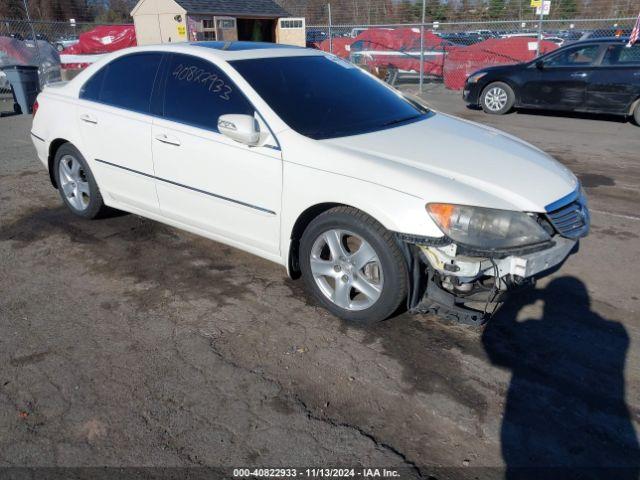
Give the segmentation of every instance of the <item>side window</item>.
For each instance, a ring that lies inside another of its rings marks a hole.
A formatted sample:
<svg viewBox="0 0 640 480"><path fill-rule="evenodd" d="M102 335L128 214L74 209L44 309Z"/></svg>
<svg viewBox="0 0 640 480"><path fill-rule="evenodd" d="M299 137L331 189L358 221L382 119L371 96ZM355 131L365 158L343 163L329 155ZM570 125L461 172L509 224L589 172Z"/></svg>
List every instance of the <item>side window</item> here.
<svg viewBox="0 0 640 480"><path fill-rule="evenodd" d="M603 65L633 66L640 66L640 44L636 44L631 47L626 47L626 45L612 45L608 46L603 61Z"/></svg>
<svg viewBox="0 0 640 480"><path fill-rule="evenodd" d="M237 87L221 70L208 61L188 55L174 54L171 59L167 73L164 102L164 117L168 119L206 129L216 131L218 119L222 114L241 114L254 115L254 108Z"/></svg>
<svg viewBox="0 0 640 480"><path fill-rule="evenodd" d="M107 66L102 68L87 80L80 90L80 98L82 99L94 101L99 101L100 94Z"/></svg>
<svg viewBox="0 0 640 480"><path fill-rule="evenodd" d="M600 45L587 45L587 46L572 48L566 50L554 56L545 63L549 66L587 66L592 64L595 60L600 49Z"/></svg>
<svg viewBox="0 0 640 480"><path fill-rule="evenodd" d="M103 68L105 72L99 101L106 104L142 113L149 113L151 95L155 79L162 56L160 53L139 53L125 56L114 60Z"/></svg>

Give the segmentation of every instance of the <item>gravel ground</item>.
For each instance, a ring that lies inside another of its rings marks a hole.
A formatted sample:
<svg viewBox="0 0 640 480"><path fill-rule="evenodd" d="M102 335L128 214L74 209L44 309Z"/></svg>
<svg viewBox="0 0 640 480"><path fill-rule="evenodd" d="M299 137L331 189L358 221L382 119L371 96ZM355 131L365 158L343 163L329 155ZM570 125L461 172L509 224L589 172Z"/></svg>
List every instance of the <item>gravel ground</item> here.
<svg viewBox="0 0 640 480"><path fill-rule="evenodd" d="M0 118L0 466L372 466L398 467L407 476L442 478L500 477L507 466L631 467L616 473L617 478L638 478L640 459L637 433L640 422L640 349L638 265L640 254L640 128L614 119L557 117L520 112L498 118L465 108L458 94L429 85L424 96L435 108L515 133L549 152L578 173L587 190L593 214L593 232L561 270L508 303L482 330L450 324L429 316L402 315L368 330L350 327L309 302L299 281L289 281L283 268L231 248L129 214L92 222L73 217L66 211L37 159L29 138L30 116Z"/></svg>

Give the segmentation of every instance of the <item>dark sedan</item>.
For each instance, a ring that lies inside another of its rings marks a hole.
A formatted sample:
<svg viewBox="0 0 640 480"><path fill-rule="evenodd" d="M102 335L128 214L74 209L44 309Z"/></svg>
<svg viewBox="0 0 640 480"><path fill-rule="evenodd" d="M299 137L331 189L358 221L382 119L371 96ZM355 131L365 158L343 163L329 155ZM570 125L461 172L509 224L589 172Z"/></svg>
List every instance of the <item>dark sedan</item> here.
<svg viewBox="0 0 640 480"><path fill-rule="evenodd" d="M481 106L487 114L505 114L515 107L551 110L563 110L632 116L640 126L640 43L627 47L628 38L609 38L577 42L559 49L526 63L485 68L470 75L465 84L463 98L470 105Z"/></svg>

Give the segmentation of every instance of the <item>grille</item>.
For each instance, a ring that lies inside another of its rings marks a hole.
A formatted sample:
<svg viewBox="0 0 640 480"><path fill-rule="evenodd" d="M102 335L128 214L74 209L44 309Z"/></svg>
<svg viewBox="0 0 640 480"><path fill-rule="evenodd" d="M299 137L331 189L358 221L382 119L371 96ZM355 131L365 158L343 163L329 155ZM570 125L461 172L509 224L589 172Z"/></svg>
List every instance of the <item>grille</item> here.
<svg viewBox="0 0 640 480"><path fill-rule="evenodd" d="M579 199L547 214L550 221L559 234L565 237L573 239L584 236L588 233L590 220L589 219L589 213L587 207Z"/></svg>

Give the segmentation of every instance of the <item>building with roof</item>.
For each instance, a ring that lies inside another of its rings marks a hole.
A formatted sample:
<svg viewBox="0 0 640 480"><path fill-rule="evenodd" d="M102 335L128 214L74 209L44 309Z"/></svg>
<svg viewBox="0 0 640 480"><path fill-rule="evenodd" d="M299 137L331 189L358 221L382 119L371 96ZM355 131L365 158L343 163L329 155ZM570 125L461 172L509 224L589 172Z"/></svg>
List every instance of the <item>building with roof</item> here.
<svg viewBox="0 0 640 480"><path fill-rule="evenodd" d="M305 46L305 18L292 18L290 14L273 0L139 0L131 13L134 20L138 45L207 40L230 41L261 41Z"/></svg>

